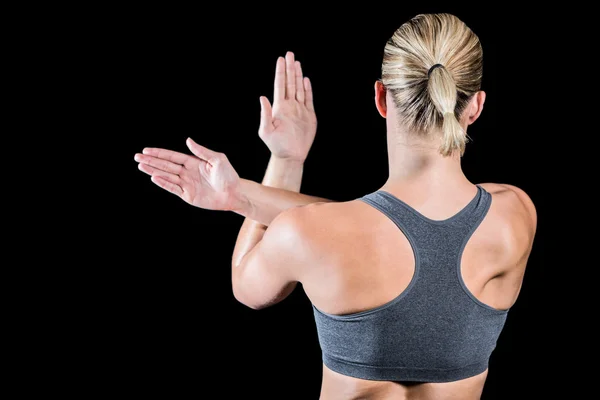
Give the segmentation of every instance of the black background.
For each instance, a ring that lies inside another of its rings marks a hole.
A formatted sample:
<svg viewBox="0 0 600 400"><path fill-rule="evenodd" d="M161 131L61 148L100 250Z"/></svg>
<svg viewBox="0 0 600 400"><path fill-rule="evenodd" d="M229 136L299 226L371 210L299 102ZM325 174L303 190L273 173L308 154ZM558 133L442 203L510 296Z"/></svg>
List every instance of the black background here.
<svg viewBox="0 0 600 400"><path fill-rule="evenodd" d="M552 271L543 258L548 209L541 177L547 165L539 121L529 117L547 109L544 83L533 74L545 58L541 51L552 25L550 20L498 8L482 9L378 4L358 9L348 4L327 11L304 4L272 7L264 5L241 8L225 2L195 9L133 7L104 10L88 46L93 52L93 85L98 95L95 145L107 150L104 155L116 172L106 172L107 184L99 185L98 194L104 201L99 223L110 230L99 239L93 257L105 262L95 278L103 285L92 309L96 318L92 358L105 366L98 390L115 387L130 394L160 394L168 398L190 397L209 398L208 388L224 393L216 398L318 399L321 376L321 356L309 301L299 287L287 300L271 308L255 312L236 302L231 294L230 259L242 217L232 213L206 211L192 207L151 183L146 175L138 171L133 156L145 147L160 147L188 153L184 140L189 136L201 144L226 155L243 178L261 181L270 154L258 137L259 95L271 97L276 58L292 50L312 81L319 125L316 139L306 163L302 192L338 200L349 200L379 188L387 178L385 124L373 105L373 84L379 76L384 44L398 26L418 13L451 12L467 23L480 38L484 49L484 89L488 96L482 117L468 130L471 139L462 163L466 175L473 183L490 182L510 183L526 190L538 208L538 232L520 297L511 311L493 356L483 399L528 399L541 394L549 384L549 369L540 337L547 337L549 328L544 312L551 296L547 283Z"/></svg>

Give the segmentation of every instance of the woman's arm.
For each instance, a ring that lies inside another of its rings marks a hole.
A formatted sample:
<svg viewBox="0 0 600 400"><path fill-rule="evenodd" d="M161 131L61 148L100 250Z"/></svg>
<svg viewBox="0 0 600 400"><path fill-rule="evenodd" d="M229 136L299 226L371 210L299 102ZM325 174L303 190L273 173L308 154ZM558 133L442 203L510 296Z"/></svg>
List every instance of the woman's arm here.
<svg viewBox="0 0 600 400"><path fill-rule="evenodd" d="M197 144L189 137L186 144L197 157L164 149L154 148L144 148L143 153L134 155L140 170L151 176L151 180L160 187L176 195L191 205L208 210L233 211L248 218L257 219L261 225L267 225L280 213L289 208L321 201L331 201L321 198L297 193L302 175L301 164L272 160L269 164L264 180L268 186L240 178L224 154L215 152ZM286 190L290 188L297 191Z"/></svg>
<svg viewBox="0 0 600 400"><path fill-rule="evenodd" d="M139 163L139 169L151 176L153 182L162 188L178 196L188 203L197 207L212 210L234 211L247 217L239 233L232 259L232 287L237 299L250 307L261 308L284 299L295 288L294 274L289 271L289 256L286 261L272 255L293 252L295 244L290 247L289 234L294 232L294 224L286 219L278 218L279 224L271 222L284 211L302 205L329 200L301 194L284 188L299 190L302 164L274 159L269 163L264 181L268 186L240 179L224 154L211 151L188 139L187 144L196 157L163 149L147 148L140 154L136 154L135 158ZM270 225L271 239L263 240L267 227L266 223ZM249 219L256 218L260 223Z"/></svg>
<svg viewBox="0 0 600 400"><path fill-rule="evenodd" d="M281 160L271 156L262 184L241 178L239 191L244 200L236 209L230 210L266 226L280 213L292 207L300 206L318 202L329 202L333 200L299 193L302 177L303 163L286 160Z"/></svg>
<svg viewBox="0 0 600 400"><path fill-rule="evenodd" d="M232 263L234 267L239 265L244 256L261 240L268 226L275 217L287 209L317 202L330 202L331 200L299 193L302 176L303 164L298 162L282 160L272 156L265 174L262 185L255 182L243 179L240 180L240 194L244 200L238 203L238 208L231 210L246 217L239 232L233 254Z"/></svg>
<svg viewBox="0 0 600 400"><path fill-rule="evenodd" d="M273 108L265 97L261 97L261 123L259 135L269 148L272 154L262 185L240 178L223 153L217 153L199 145L189 138L186 143L188 147L196 157L164 149L146 148L142 154L136 154L135 158L139 163L139 169L151 176L153 182L162 188L178 196L188 203L204 209L233 211L246 217L239 232L232 260L232 282L235 288L253 286L240 281L254 282L252 277L271 276L271 291L281 290L282 299L296 286L288 277L269 272L261 258L265 251L276 247L272 238L270 244L265 244L263 251L257 251L268 225L280 214L287 209L316 202L328 202L328 199L299 194L304 161L313 142L316 131L316 119L312 99L312 89L308 78L303 78L300 65L294 58L292 53L288 53L285 60L279 57L276 71L274 103ZM281 231L275 230L271 237L278 238ZM281 222L279 230L286 226Z"/></svg>
<svg viewBox="0 0 600 400"><path fill-rule="evenodd" d="M243 179L239 187L245 201L239 203L241 208L232 210L247 217L239 232L232 258L234 268L240 264L245 255L249 253L262 238L268 226L275 217L289 208L316 202L330 201L322 198L303 195L299 193L302 179L303 165L314 140L317 126L316 115L314 109L312 88L309 79L304 77L300 63L294 59L294 53L288 52L284 58L278 58L276 67L273 108L265 97L261 97L261 120L258 134L271 151L272 155L261 185Z"/></svg>

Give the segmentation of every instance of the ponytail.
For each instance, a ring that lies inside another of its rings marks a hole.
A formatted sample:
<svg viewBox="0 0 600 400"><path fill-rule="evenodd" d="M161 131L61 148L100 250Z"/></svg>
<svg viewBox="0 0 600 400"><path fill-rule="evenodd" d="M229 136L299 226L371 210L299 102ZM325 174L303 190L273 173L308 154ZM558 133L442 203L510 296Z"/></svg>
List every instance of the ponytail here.
<svg viewBox="0 0 600 400"><path fill-rule="evenodd" d="M443 119L442 128L442 142L439 151L444 156L449 156L459 149L461 157L464 153L466 144L468 140L466 133L460 125L455 114L457 102L457 91L455 81L447 69L440 64L436 64L429 70L427 88L432 102L439 114L441 114Z"/></svg>

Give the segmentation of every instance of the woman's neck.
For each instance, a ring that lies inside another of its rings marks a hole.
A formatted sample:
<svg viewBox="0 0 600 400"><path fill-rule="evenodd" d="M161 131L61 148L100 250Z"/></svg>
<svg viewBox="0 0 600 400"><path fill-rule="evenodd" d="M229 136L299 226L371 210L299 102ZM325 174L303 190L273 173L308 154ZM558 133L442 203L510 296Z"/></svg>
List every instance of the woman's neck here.
<svg viewBox="0 0 600 400"><path fill-rule="evenodd" d="M396 128L391 131L388 127L388 133L387 137L388 147L389 177L386 186L414 184L423 185L430 187L457 186L463 184L471 184L462 171L460 153L445 157L439 153L439 135L436 133L427 138Z"/></svg>

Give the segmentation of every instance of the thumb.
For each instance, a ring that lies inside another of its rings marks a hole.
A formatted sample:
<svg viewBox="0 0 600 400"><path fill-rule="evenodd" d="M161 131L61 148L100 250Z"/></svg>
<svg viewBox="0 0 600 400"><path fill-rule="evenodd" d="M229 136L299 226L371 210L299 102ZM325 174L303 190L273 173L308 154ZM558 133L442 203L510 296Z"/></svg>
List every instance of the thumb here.
<svg viewBox="0 0 600 400"><path fill-rule="evenodd" d="M260 134L270 132L273 122L272 113L272 109L271 105L269 101L265 96L260 96L261 111L261 115L259 131Z"/></svg>
<svg viewBox="0 0 600 400"><path fill-rule="evenodd" d="M211 163L215 161L218 157L218 153L211 150L198 144L190 138L186 139L186 144L192 153L201 159L207 161Z"/></svg>

